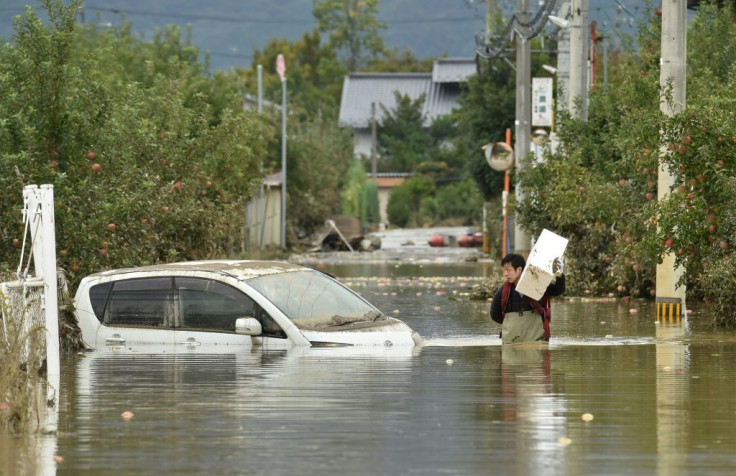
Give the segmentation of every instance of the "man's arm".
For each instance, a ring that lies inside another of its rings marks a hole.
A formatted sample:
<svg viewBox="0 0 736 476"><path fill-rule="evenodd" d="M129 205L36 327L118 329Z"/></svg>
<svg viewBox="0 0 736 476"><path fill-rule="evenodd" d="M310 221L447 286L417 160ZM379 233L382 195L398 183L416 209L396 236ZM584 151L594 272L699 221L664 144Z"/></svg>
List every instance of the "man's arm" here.
<svg viewBox="0 0 736 476"><path fill-rule="evenodd" d="M566 285L565 279L565 275L561 274L550 284L544 294L551 297L562 295L565 291Z"/></svg>
<svg viewBox="0 0 736 476"><path fill-rule="evenodd" d="M503 285L495 292L493 299L491 303L490 312L490 316L492 320L498 323L503 323L503 315L501 307L502 291Z"/></svg>

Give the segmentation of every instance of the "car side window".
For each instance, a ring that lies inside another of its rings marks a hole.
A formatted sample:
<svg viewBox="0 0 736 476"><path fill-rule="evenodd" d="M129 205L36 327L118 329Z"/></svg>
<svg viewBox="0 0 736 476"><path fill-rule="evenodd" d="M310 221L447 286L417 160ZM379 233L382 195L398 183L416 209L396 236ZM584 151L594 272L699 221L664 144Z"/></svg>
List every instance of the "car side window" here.
<svg viewBox="0 0 736 476"><path fill-rule="evenodd" d="M114 283L105 315L103 320L106 325L121 326L134 326L168 328L173 327L174 323L174 292L172 279L168 277L146 278L118 281Z"/></svg>
<svg viewBox="0 0 736 476"><path fill-rule="evenodd" d="M113 283L109 282L107 283L103 283L92 286L89 291L89 296L93 312L99 321L102 322L106 305Z"/></svg>
<svg viewBox="0 0 736 476"><path fill-rule="evenodd" d="M254 317L255 302L248 296L236 289L226 284L207 279L197 278L177 278L175 280L179 298L180 322L178 327L208 330L214 330L235 332L235 319L242 317Z"/></svg>

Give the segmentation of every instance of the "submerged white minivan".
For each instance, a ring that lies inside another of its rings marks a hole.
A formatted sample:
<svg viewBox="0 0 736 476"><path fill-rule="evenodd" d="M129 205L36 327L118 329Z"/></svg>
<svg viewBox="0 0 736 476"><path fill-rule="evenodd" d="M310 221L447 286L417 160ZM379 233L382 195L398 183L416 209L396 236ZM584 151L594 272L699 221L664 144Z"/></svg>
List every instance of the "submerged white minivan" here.
<svg viewBox="0 0 736 476"><path fill-rule="evenodd" d="M328 346L415 346L421 342L420 336L402 321L385 315L356 293L326 274L310 268L284 262L269 261L213 260L175 263L106 271L85 277L79 285L75 299L76 314L84 343L91 348L98 349L108 346L138 349L149 344L188 348L200 346L230 346L280 348L299 346L323 347Z"/></svg>

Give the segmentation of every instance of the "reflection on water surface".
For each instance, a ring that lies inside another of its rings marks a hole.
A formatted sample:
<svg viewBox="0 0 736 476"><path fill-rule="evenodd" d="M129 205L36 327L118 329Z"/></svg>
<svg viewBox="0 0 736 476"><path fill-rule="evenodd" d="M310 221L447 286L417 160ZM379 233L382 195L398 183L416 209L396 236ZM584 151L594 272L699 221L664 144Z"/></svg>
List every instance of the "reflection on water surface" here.
<svg viewBox="0 0 736 476"><path fill-rule="evenodd" d="M736 340L730 332L710 330L706 311L697 309L685 323L655 324L654 306L645 302L558 300L553 302L552 341L548 347L501 348L497 326L488 319L488 303L469 301L464 294L475 280L411 280L417 271L389 280L343 277L386 313L403 319L427 340L425 348L371 350L352 348L295 349L280 352L204 353L199 347L183 353L148 355L119 351L65 356L62 407L56 452L65 459L58 467L59 474L151 474L486 474L492 471L505 474L729 474L736 463L736 397L732 389L736 371ZM123 411L134 411L135 417L125 422L120 416ZM425 277L439 275L424 267ZM380 274L364 268L365 277Z"/></svg>

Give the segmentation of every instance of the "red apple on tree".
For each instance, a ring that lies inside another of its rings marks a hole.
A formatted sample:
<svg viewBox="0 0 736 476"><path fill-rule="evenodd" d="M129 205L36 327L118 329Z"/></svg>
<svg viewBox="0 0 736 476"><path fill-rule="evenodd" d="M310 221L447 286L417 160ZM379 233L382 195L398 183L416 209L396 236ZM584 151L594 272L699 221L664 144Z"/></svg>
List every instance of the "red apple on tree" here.
<svg viewBox="0 0 736 476"><path fill-rule="evenodd" d="M104 257L108 256L108 252L107 248L102 248L98 250L100 251L99 252L100 256Z"/></svg>
<svg viewBox="0 0 736 476"><path fill-rule="evenodd" d="M116 224L114 223L109 223L107 226L108 229L112 231L115 231L116 229Z"/></svg>
<svg viewBox="0 0 736 476"><path fill-rule="evenodd" d="M93 163L91 167L94 172L99 172L103 169L102 168L101 164L97 163Z"/></svg>
<svg viewBox="0 0 736 476"><path fill-rule="evenodd" d="M96 153L93 151L89 151L87 154L87 158L90 160L94 160L96 157Z"/></svg>
<svg viewBox="0 0 736 476"><path fill-rule="evenodd" d="M674 245L674 240L671 238L667 238L665 241L664 245L670 248Z"/></svg>
<svg viewBox="0 0 736 476"><path fill-rule="evenodd" d="M727 250L729 246L728 242L724 240L721 240L719 243L719 247L724 250Z"/></svg>

